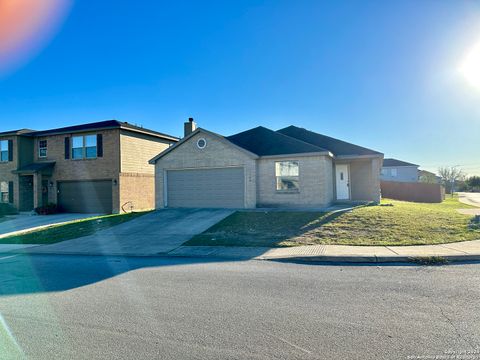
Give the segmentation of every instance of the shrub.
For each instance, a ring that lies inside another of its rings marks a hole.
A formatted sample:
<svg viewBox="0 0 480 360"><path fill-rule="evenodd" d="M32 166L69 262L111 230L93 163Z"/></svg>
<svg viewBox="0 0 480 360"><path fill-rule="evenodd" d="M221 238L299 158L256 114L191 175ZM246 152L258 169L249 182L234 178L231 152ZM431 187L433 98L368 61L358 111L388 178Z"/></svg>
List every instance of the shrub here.
<svg viewBox="0 0 480 360"><path fill-rule="evenodd" d="M4 203L0 203L0 216L5 215L13 215L18 213L17 211L12 205Z"/></svg>
<svg viewBox="0 0 480 360"><path fill-rule="evenodd" d="M44 206L38 207L35 210L36 213L40 215L47 215L56 214L60 211L59 210L56 204L52 203L50 203Z"/></svg>

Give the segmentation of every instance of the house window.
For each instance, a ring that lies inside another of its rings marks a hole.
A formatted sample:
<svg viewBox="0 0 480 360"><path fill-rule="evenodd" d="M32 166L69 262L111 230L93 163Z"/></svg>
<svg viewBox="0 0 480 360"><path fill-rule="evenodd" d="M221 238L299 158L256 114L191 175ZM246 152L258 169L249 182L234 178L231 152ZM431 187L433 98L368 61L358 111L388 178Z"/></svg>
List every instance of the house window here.
<svg viewBox="0 0 480 360"><path fill-rule="evenodd" d="M299 191L299 161L280 161L275 163L276 189L278 191Z"/></svg>
<svg viewBox="0 0 480 360"><path fill-rule="evenodd" d="M87 136L77 136L72 138L72 159L82 159L86 158L89 159L97 157L97 135L89 135Z"/></svg>
<svg viewBox="0 0 480 360"><path fill-rule="evenodd" d="M95 135L88 135L90 136L85 136L85 142L84 140L85 146L85 152L86 158L96 158L97 156L97 136Z"/></svg>
<svg viewBox="0 0 480 360"><path fill-rule="evenodd" d="M0 182L0 202L3 203L9 203L9 186L8 182L2 181L4 182Z"/></svg>
<svg viewBox="0 0 480 360"><path fill-rule="evenodd" d="M9 160L9 144L8 140L4 140L0 141L0 161L3 162L8 162Z"/></svg>
<svg viewBox="0 0 480 360"><path fill-rule="evenodd" d="M38 155L40 158L44 158L47 157L47 140L40 140L38 143Z"/></svg>
<svg viewBox="0 0 480 360"><path fill-rule="evenodd" d="M397 177L397 169L391 169L391 176L393 177Z"/></svg>

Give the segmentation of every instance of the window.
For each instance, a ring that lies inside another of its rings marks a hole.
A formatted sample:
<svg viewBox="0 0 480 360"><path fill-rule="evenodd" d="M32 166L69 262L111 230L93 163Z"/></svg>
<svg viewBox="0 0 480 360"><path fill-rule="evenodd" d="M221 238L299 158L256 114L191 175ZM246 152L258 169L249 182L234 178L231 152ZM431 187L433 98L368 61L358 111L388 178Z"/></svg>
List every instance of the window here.
<svg viewBox="0 0 480 360"><path fill-rule="evenodd" d="M391 169L391 176L393 177L397 177L397 169Z"/></svg>
<svg viewBox="0 0 480 360"><path fill-rule="evenodd" d="M9 203L9 186L8 182L2 181L4 182L0 182L0 202L3 203Z"/></svg>
<svg viewBox="0 0 480 360"><path fill-rule="evenodd" d="M95 135L88 135L90 136L85 136L85 150L86 158L96 158L97 156L97 136Z"/></svg>
<svg viewBox="0 0 480 360"><path fill-rule="evenodd" d="M381 175L384 176L386 175L387 171L387 170L382 168L381 171Z"/></svg>
<svg viewBox="0 0 480 360"><path fill-rule="evenodd" d="M3 162L8 162L9 160L9 141L7 140L4 140L0 141L0 161Z"/></svg>
<svg viewBox="0 0 480 360"><path fill-rule="evenodd" d="M77 136L72 138L72 159L82 159L86 158L89 159L97 157L97 135L89 135L87 136Z"/></svg>
<svg viewBox="0 0 480 360"><path fill-rule="evenodd" d="M205 139L203 138L199 138L201 139L198 139L197 143L197 147L200 149L204 149L206 147L207 143Z"/></svg>
<svg viewBox="0 0 480 360"><path fill-rule="evenodd" d="M47 157L47 140L40 140L38 143L38 155L40 158L44 158Z"/></svg>
<svg viewBox="0 0 480 360"><path fill-rule="evenodd" d="M275 163L276 187L276 191L299 191L299 161L281 161Z"/></svg>

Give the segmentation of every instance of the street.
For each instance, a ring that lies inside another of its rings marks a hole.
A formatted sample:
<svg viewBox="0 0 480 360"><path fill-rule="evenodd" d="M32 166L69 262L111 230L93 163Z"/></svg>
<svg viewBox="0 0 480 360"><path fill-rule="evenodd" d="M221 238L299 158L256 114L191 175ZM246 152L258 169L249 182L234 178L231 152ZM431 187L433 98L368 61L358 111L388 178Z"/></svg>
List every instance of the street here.
<svg viewBox="0 0 480 360"><path fill-rule="evenodd" d="M460 192L459 195L459 200L464 203L474 206L480 207L480 193L476 193Z"/></svg>
<svg viewBox="0 0 480 360"><path fill-rule="evenodd" d="M208 261L200 259L91 257L34 255L4 255L0 260L0 337L3 359L273 359L407 359L415 356L457 354L478 350L480 343L480 263L444 266L380 265L351 266L270 262L260 261L234 262Z"/></svg>

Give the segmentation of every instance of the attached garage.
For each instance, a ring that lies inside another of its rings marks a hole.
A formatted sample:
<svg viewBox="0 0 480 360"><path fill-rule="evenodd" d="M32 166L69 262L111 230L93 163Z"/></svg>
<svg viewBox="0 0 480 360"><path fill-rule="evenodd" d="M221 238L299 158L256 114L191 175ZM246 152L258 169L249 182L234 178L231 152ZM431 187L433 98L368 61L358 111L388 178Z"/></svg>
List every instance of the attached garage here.
<svg viewBox="0 0 480 360"><path fill-rule="evenodd" d="M170 170L166 171L166 206L170 207L201 208L245 208L245 176L243 167L227 167L225 168L191 169L179 170Z"/></svg>
<svg viewBox="0 0 480 360"><path fill-rule="evenodd" d="M58 204L63 211L74 213L112 213L112 180L103 180L101 181L72 181L58 182Z"/></svg>

